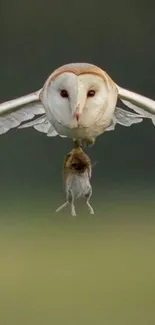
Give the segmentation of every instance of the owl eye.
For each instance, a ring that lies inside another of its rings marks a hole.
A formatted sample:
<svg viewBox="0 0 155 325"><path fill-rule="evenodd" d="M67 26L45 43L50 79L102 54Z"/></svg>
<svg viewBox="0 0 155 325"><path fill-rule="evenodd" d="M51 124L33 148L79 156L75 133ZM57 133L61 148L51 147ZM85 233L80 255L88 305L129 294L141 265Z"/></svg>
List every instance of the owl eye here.
<svg viewBox="0 0 155 325"><path fill-rule="evenodd" d="M60 92L61 97L66 98L68 98L69 97L68 92L64 89L63 88Z"/></svg>
<svg viewBox="0 0 155 325"><path fill-rule="evenodd" d="M87 97L94 97L96 92L94 91L96 90L89 90L87 94Z"/></svg>

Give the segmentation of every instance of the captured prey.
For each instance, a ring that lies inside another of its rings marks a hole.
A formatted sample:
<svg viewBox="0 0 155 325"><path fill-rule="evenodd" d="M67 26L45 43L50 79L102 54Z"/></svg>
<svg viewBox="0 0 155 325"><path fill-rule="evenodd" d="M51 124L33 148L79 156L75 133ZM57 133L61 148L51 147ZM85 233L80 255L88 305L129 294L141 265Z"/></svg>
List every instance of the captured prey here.
<svg viewBox="0 0 155 325"><path fill-rule="evenodd" d="M90 158L87 156L79 145L75 143L75 146L71 152L67 154L64 161L63 170L63 179L65 188L66 198L66 202L57 209L56 212L60 211L64 208L69 204L70 204L71 210L71 215L76 216L75 204L74 203L76 199L83 197L85 200L90 214L94 214L94 210L90 204L90 199L92 195L92 187L90 181L91 181L92 171L92 166Z"/></svg>

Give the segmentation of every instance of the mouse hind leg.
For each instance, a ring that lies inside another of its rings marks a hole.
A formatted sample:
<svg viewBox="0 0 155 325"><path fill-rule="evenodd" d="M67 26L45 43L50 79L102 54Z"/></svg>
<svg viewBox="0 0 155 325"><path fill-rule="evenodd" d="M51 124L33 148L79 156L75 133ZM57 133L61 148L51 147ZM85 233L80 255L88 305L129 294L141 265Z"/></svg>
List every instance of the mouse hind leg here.
<svg viewBox="0 0 155 325"><path fill-rule="evenodd" d="M85 193L86 203L88 207L89 212L90 214L94 214L94 210L90 204L90 202L89 202L92 195L92 188L90 188L90 189L87 193L86 195Z"/></svg>
<svg viewBox="0 0 155 325"><path fill-rule="evenodd" d="M67 199L71 206L71 212L72 216L76 216L76 214L74 202L74 196L71 190L69 190L67 194Z"/></svg>

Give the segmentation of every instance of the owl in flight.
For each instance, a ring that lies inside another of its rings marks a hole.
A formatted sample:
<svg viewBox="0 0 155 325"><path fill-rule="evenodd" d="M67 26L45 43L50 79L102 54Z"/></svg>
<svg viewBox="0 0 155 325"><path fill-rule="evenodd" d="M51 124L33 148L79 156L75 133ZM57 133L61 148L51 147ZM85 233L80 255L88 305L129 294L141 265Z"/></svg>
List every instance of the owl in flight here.
<svg viewBox="0 0 155 325"><path fill-rule="evenodd" d="M97 137L106 131L114 130L117 123L126 126L141 122L145 118L150 118L155 126L155 101L121 87L116 84L107 73L97 66L86 63L72 63L60 67L53 72L46 81L42 89L22 97L5 102L0 104L0 134L6 133L12 128L22 128L33 127L37 130L44 133L48 136L58 136L71 138L74 141L81 141L86 144L93 143ZM123 102L124 108L117 107L118 100Z"/></svg>

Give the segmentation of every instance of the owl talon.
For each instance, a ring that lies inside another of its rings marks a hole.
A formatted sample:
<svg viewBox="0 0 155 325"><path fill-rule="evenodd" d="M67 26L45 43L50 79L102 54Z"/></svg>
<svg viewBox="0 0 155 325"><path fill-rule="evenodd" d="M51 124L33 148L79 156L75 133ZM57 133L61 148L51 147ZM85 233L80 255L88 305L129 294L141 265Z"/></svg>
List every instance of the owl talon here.
<svg viewBox="0 0 155 325"><path fill-rule="evenodd" d="M80 147L82 147L82 141L78 139L76 139L74 140L73 138L73 143L75 148Z"/></svg>
<svg viewBox="0 0 155 325"><path fill-rule="evenodd" d="M87 138L87 139L82 140L82 145L84 148L88 148L93 146L95 142L95 139L91 138L92 139Z"/></svg>

